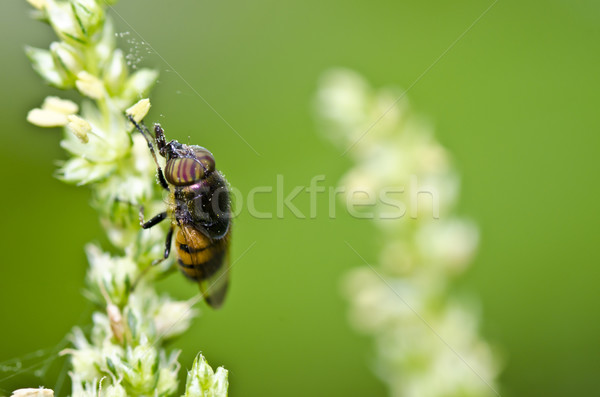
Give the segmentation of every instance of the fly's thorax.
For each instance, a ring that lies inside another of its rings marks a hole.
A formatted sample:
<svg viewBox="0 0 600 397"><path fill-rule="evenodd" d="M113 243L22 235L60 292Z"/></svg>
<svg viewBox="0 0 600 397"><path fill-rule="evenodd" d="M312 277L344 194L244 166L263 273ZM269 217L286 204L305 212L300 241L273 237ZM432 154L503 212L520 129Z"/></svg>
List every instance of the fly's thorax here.
<svg viewBox="0 0 600 397"><path fill-rule="evenodd" d="M229 190L226 182L223 176L216 170L206 178L197 183L186 186L176 186L174 189L174 202L176 206L175 216L180 222L192 224L204 232L212 238L220 238L227 233L231 219L231 208Z"/></svg>

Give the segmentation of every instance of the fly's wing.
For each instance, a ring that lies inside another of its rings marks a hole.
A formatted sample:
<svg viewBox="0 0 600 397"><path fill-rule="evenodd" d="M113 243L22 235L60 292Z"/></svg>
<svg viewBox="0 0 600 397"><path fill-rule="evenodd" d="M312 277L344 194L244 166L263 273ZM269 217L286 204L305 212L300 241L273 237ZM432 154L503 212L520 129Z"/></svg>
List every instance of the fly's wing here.
<svg viewBox="0 0 600 397"><path fill-rule="evenodd" d="M178 252L180 255L180 264L184 273L198 282L202 294L206 302L213 308L218 308L223 304L229 281L229 252L230 230L220 239L211 239L194 227L181 225L180 229L185 241L185 247L178 246Z"/></svg>
<svg viewBox="0 0 600 397"><path fill-rule="evenodd" d="M227 243L227 247L224 248L224 252L217 270L214 274L200 281L199 282L199 286L206 302L212 307L216 309L221 307L224 301L229 282L229 270L230 266L229 255L229 248Z"/></svg>

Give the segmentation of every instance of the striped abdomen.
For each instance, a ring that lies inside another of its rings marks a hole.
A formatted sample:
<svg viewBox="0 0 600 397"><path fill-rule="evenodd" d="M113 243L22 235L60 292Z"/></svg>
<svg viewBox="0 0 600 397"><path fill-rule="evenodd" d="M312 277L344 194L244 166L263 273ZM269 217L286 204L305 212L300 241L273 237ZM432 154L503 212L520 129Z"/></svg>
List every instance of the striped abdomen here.
<svg viewBox="0 0 600 397"><path fill-rule="evenodd" d="M227 288L228 282L228 254L230 231L222 239L212 239L206 236L196 229L191 226L182 225L177 231L176 238L176 248L178 260L178 265L183 274L198 283L206 301L213 307L219 307L223 302Z"/></svg>

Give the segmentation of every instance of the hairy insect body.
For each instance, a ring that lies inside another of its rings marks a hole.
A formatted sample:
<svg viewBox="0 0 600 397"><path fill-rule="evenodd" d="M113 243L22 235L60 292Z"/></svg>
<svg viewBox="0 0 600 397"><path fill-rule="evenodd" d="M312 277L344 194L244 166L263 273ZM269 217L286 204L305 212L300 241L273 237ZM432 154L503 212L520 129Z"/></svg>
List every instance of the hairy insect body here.
<svg viewBox="0 0 600 397"><path fill-rule="evenodd" d="M157 162L159 180L164 189L169 191L167 210L144 223L141 213L141 224L143 228L150 228L168 217L171 221L171 226L167 235L164 258L169 256L174 233L178 267L186 277L198 283L205 300L210 306L217 308L221 306L225 297L229 281L229 250L231 231L231 212L229 188L224 176L216 170L214 156L206 149L199 146L182 144L174 140L166 142L163 129L158 125L154 127L155 137L152 137L143 124L139 125L130 116L131 120L148 141L148 145L155 159L154 142L161 156L166 158L164 173Z"/></svg>
<svg viewBox="0 0 600 397"><path fill-rule="evenodd" d="M228 283L227 267L222 265L229 263L228 252L231 232L229 216L230 210L230 200L226 182L220 172L216 171L199 183L187 186L178 186L173 189L170 202L174 203L171 216L172 224L176 229L175 244L179 269L186 277L199 283L201 291L211 290L211 293L205 295L206 302L213 306L218 307L224 298Z"/></svg>
<svg viewBox="0 0 600 397"><path fill-rule="evenodd" d="M219 307L224 298L228 284L227 268L222 263L228 263L229 232L224 238L217 240L213 240L200 233L195 229L188 226L182 226L177 232L175 240L179 268L184 275L190 279L198 282L201 290L211 290L210 294L205 295L205 299L212 307Z"/></svg>

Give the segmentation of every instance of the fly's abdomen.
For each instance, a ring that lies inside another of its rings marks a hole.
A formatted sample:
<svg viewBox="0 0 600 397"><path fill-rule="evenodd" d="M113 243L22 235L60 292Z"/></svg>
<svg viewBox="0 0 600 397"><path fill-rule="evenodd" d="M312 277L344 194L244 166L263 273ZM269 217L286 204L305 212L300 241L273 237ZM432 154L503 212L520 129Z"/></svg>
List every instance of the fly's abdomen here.
<svg viewBox="0 0 600 397"><path fill-rule="evenodd" d="M227 254L228 242L228 235L221 239L215 240L206 236L194 228L189 226L183 226L177 231L176 240L176 246L179 268L188 278L200 282L209 279L219 272L220 268L224 265L224 260Z"/></svg>

